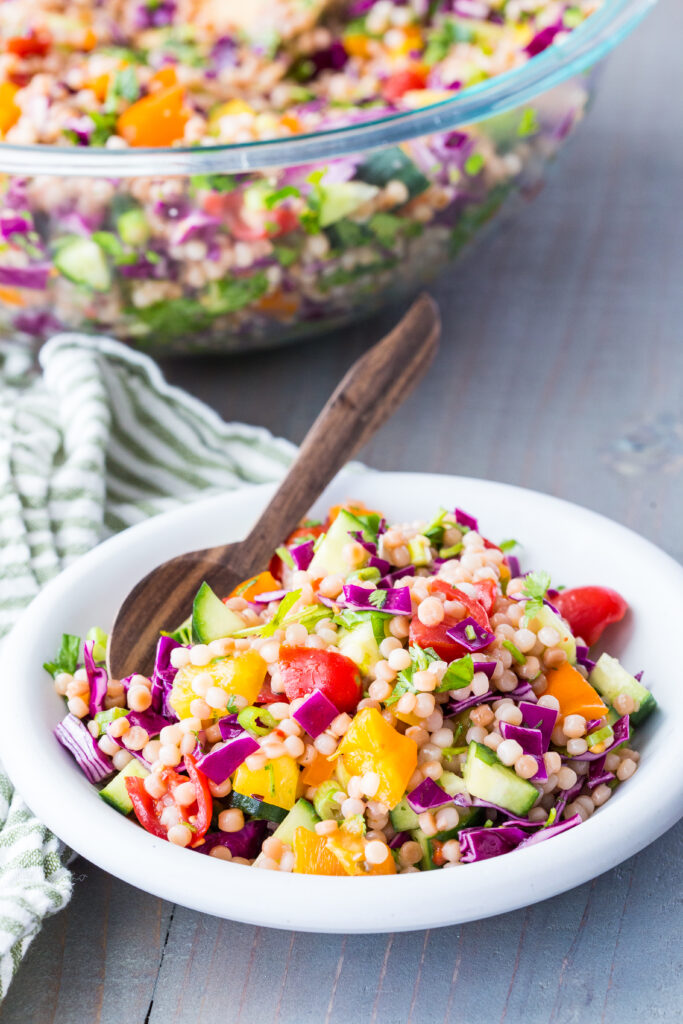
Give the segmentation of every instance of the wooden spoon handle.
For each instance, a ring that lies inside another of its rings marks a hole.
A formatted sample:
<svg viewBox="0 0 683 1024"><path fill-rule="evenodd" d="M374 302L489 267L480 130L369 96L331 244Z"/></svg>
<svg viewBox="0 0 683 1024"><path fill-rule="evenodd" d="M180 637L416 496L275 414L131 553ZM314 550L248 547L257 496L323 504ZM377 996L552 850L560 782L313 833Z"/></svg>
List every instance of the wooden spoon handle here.
<svg viewBox="0 0 683 1024"><path fill-rule="evenodd" d="M245 577L267 561L276 545L290 534L325 488L344 465L392 415L425 373L437 350L440 331L440 319L437 306L429 296L422 294L395 328L354 363L331 396L306 436L297 457L273 498L245 541L230 552L231 567L243 569Z"/></svg>

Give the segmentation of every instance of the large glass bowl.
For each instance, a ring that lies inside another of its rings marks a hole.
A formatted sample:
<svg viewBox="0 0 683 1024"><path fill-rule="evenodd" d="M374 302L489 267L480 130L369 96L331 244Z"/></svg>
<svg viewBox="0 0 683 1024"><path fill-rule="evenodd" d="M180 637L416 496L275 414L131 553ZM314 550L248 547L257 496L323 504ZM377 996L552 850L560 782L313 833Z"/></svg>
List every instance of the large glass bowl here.
<svg viewBox="0 0 683 1024"><path fill-rule="evenodd" d="M216 147L118 150L0 145L0 232L0 328L5 336L39 341L60 328L109 333L141 349L163 354L233 351L271 346L325 331L372 311L395 296L405 297L470 247L471 243L515 196L533 196L548 164L583 117L595 88L595 66L636 24L656 0L605 0L604 5L560 44L553 45L521 67L422 109L306 136ZM301 196L317 196L315 213L300 217Z"/></svg>

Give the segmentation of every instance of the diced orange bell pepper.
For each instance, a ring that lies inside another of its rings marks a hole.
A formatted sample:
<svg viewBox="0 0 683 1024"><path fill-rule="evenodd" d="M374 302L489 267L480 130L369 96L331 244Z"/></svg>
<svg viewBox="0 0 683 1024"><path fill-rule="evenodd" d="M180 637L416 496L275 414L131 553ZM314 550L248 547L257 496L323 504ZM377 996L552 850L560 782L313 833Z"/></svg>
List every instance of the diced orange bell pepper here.
<svg viewBox="0 0 683 1024"><path fill-rule="evenodd" d="M14 100L19 89L18 85L7 81L0 84L0 133L4 134L14 125L21 115L21 110Z"/></svg>
<svg viewBox="0 0 683 1024"><path fill-rule="evenodd" d="M107 96L111 79L110 73L103 73L86 83L86 87L94 93L99 102L104 102Z"/></svg>
<svg viewBox="0 0 683 1024"><path fill-rule="evenodd" d="M560 713L563 718L573 714L581 715L587 720L604 718L608 710L598 693L573 666L566 662L558 668L547 672L548 687L542 696L554 696L560 704Z"/></svg>
<svg viewBox="0 0 683 1024"><path fill-rule="evenodd" d="M89 27L84 30L81 40L79 48L80 49L87 52L94 50L98 42L96 32L90 27Z"/></svg>
<svg viewBox="0 0 683 1024"><path fill-rule="evenodd" d="M258 311L275 317L286 318L294 316L299 308L299 301L294 295L286 293L280 289L262 297L257 304Z"/></svg>
<svg viewBox="0 0 683 1024"><path fill-rule="evenodd" d="M367 58L370 54L369 37L361 33L349 33L343 37L343 46L349 56L356 57Z"/></svg>
<svg viewBox="0 0 683 1024"><path fill-rule="evenodd" d="M355 716L340 745L338 752L342 759L343 767L352 775L361 775L368 771L376 772L380 779L376 799L392 810L403 796L408 782L417 765L417 745L413 740L403 735L385 721L377 709L365 707Z"/></svg>
<svg viewBox="0 0 683 1024"><path fill-rule="evenodd" d="M281 124L285 127L289 128L293 134L299 134L302 130L302 126L299 118L292 114L285 114L281 119Z"/></svg>
<svg viewBox="0 0 683 1024"><path fill-rule="evenodd" d="M176 69L172 66L167 66L159 69L151 78L149 84L150 92L154 92L164 88L168 88L177 85L178 81Z"/></svg>
<svg viewBox="0 0 683 1024"><path fill-rule="evenodd" d="M294 831L293 848L295 861L293 871L297 873L343 876L346 874L340 862L334 854L328 850L325 837L319 836L314 832L300 826Z"/></svg>
<svg viewBox="0 0 683 1024"><path fill-rule="evenodd" d="M334 771L334 764L323 755L317 754L315 758L310 764L305 766L301 775L301 781L306 786L317 786L331 778Z"/></svg>
<svg viewBox="0 0 683 1024"><path fill-rule="evenodd" d="M345 874L356 876L371 876L391 874L396 874L395 862L392 855L387 850L387 857L380 865L370 864L365 860L365 850L366 842L362 835L353 831L349 831L343 826L326 838L327 848L340 863Z"/></svg>
<svg viewBox="0 0 683 1024"><path fill-rule="evenodd" d="M120 115L117 121L117 132L133 147L158 147L169 146L183 138L185 126L190 115L185 106L185 99L182 86L176 85L151 93L134 103Z"/></svg>
<svg viewBox="0 0 683 1024"><path fill-rule="evenodd" d="M281 585L269 571L264 571L244 581L234 589L226 600L238 596L250 602L255 597L263 593L267 593L281 589Z"/></svg>
<svg viewBox="0 0 683 1024"><path fill-rule="evenodd" d="M332 506L329 510L327 520L327 529L332 523L343 509L355 515L366 515L374 513L381 516L383 514L375 510L369 509L363 502L355 500L351 500L341 504Z"/></svg>
<svg viewBox="0 0 683 1024"><path fill-rule="evenodd" d="M20 291L11 287L4 286L0 288L0 302L9 305L21 307L25 305L25 300Z"/></svg>

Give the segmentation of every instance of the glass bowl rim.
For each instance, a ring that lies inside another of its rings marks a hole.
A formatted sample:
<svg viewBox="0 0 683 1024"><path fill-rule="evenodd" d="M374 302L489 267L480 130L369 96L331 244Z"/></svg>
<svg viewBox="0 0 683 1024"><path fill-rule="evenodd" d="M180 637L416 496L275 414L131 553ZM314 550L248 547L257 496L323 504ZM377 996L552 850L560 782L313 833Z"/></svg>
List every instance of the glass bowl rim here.
<svg viewBox="0 0 683 1024"><path fill-rule="evenodd" d="M466 89L446 99L412 111L405 111L364 122L291 137L211 146L108 149L104 147L68 147L43 144L23 145L0 143L0 172L35 175L104 177L167 176L212 173L238 173L328 161L479 121L521 105L599 61L633 29L658 0L604 0L603 5L560 43L553 44L521 66Z"/></svg>

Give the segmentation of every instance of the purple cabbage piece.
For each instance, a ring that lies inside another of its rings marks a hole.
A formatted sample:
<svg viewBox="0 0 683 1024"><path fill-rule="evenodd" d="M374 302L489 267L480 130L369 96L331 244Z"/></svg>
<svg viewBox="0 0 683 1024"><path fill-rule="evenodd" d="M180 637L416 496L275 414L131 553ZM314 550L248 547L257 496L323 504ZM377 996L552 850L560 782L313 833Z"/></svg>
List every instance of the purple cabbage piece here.
<svg viewBox="0 0 683 1024"><path fill-rule="evenodd" d="M0 233L5 240L9 240L13 234L25 234L34 229L30 215L24 212L16 212L6 211L0 214Z"/></svg>
<svg viewBox="0 0 683 1024"><path fill-rule="evenodd" d="M142 712L130 711L126 716L131 726L138 726L144 728L150 738L158 736L163 728L170 724L168 719L151 710Z"/></svg>
<svg viewBox="0 0 683 1024"><path fill-rule="evenodd" d="M389 612L395 615L410 615L412 610L411 596L409 587L371 590L355 584L346 584L343 589L344 597L347 605L361 610ZM373 604L369 599L372 594L381 594L382 603Z"/></svg>
<svg viewBox="0 0 683 1024"><path fill-rule="evenodd" d="M605 763L606 755L604 754L596 760L589 763L589 768L587 786L591 790L604 783L608 783L615 778L615 773L605 770Z"/></svg>
<svg viewBox="0 0 683 1024"><path fill-rule="evenodd" d="M254 859L259 853L263 842L268 832L268 823L263 820L253 820L246 823L242 829L236 832L229 833L223 832L212 832L205 835L203 844L195 848L199 852L208 854L217 846L223 846L230 850L233 857L242 857L246 859Z"/></svg>
<svg viewBox="0 0 683 1024"><path fill-rule="evenodd" d="M544 737L540 730L536 728L527 728L502 721L499 724L500 731L504 739L514 740L519 743L522 748L524 753L538 758L542 758L543 753L547 750L547 746L544 742Z"/></svg>
<svg viewBox="0 0 683 1024"><path fill-rule="evenodd" d="M460 525L468 527L471 531L478 531L478 523L477 519L468 513L461 509L456 507L454 511L456 522Z"/></svg>
<svg viewBox="0 0 683 1024"><path fill-rule="evenodd" d="M576 783L570 789L563 792L555 804L556 818L560 818L566 806L573 801L575 797L579 795L584 783L584 776L579 776Z"/></svg>
<svg viewBox="0 0 683 1024"><path fill-rule="evenodd" d="M523 723L526 727L539 730L542 736L543 748L543 752L547 752L551 741L552 732L555 727L558 714L556 710L534 703L523 701L519 706L523 716Z"/></svg>
<svg viewBox="0 0 683 1024"><path fill-rule="evenodd" d="M380 572L381 578L377 582L377 586L383 589L389 589L393 584L393 580L391 572L391 564L386 560L373 553L368 561L368 567L375 568Z"/></svg>
<svg viewBox="0 0 683 1024"><path fill-rule="evenodd" d="M170 241L171 245L181 245L193 238L207 240L212 237L221 225L220 221L216 218L200 211L194 211L187 216L177 222L171 234Z"/></svg>
<svg viewBox="0 0 683 1024"><path fill-rule="evenodd" d="M94 642L84 644L84 662L90 687L89 712L91 717L103 709L108 687L108 676L105 668L96 666L92 653L94 646Z"/></svg>
<svg viewBox="0 0 683 1024"><path fill-rule="evenodd" d="M418 814L427 811L440 807L453 802L453 798L440 787L428 776L414 789L407 796L407 800L412 809Z"/></svg>
<svg viewBox="0 0 683 1024"><path fill-rule="evenodd" d="M536 33L525 48L525 52L532 57L537 55L542 52L553 43L557 34L563 30L563 24L561 20L552 25L547 26Z"/></svg>
<svg viewBox="0 0 683 1024"><path fill-rule="evenodd" d="M209 59L212 67L217 72L236 67L237 63L237 55L238 49L237 45L232 37L225 36L219 38L215 43L211 51Z"/></svg>
<svg viewBox="0 0 683 1024"><path fill-rule="evenodd" d="M197 767L212 781L219 785L223 783L251 754L259 750L259 745L254 738L244 730L240 735L230 741L224 746L206 754L197 762Z"/></svg>
<svg viewBox="0 0 683 1024"><path fill-rule="evenodd" d="M520 700L522 697L527 698L533 696L533 691L529 683L521 683L514 691L503 693L499 691L491 692L483 696L478 696L474 695L457 702L449 703L443 706L444 713L445 717L451 717L468 708L481 704L503 699L509 697L515 700Z"/></svg>
<svg viewBox="0 0 683 1024"><path fill-rule="evenodd" d="M598 760L617 747L628 741L630 734L630 726L629 715L625 715L614 723L613 727L613 738L611 744L599 753L588 750L583 754L565 758L569 762L578 761L590 762Z"/></svg>
<svg viewBox="0 0 683 1024"><path fill-rule="evenodd" d="M63 326L59 320L50 312L44 309L39 310L25 309L16 314L13 320L13 326L19 332L27 334L34 338L45 338L52 332L61 330Z"/></svg>
<svg viewBox="0 0 683 1024"><path fill-rule="evenodd" d="M516 578L520 576L521 570L519 559L513 555L507 555L506 559L511 576L511 578Z"/></svg>
<svg viewBox="0 0 683 1024"><path fill-rule="evenodd" d="M320 690L314 690L295 711L292 716L310 736L314 739L326 730L334 719L340 714L337 708Z"/></svg>
<svg viewBox="0 0 683 1024"><path fill-rule="evenodd" d="M466 650L471 653L477 652L490 645L495 639L495 635L489 630L478 624L473 617L469 616L447 630L446 636L458 643Z"/></svg>
<svg viewBox="0 0 683 1024"><path fill-rule="evenodd" d="M312 53L306 58L314 67L314 75L324 70L330 70L337 71L343 69L348 61L349 57L341 41L334 39L330 46Z"/></svg>
<svg viewBox="0 0 683 1024"><path fill-rule="evenodd" d="M23 288L34 290L44 290L47 286L51 266L47 263L36 264L21 268L0 266L0 285Z"/></svg>
<svg viewBox="0 0 683 1024"><path fill-rule="evenodd" d="M463 830L459 834L462 863L471 863L496 857L510 852L526 839L526 834L519 827L512 825L503 825L495 827L481 827Z"/></svg>
<svg viewBox="0 0 683 1024"><path fill-rule="evenodd" d="M261 604L268 604L273 601L280 601L290 592L284 589L273 591L265 592L255 595L252 599L252 603Z"/></svg>
<svg viewBox="0 0 683 1024"><path fill-rule="evenodd" d="M222 739L226 741L233 739L240 735L245 731L239 723L237 714L230 714L220 717L218 724Z"/></svg>
<svg viewBox="0 0 683 1024"><path fill-rule="evenodd" d="M54 729L54 734L59 742L74 758L90 782L94 784L98 783L111 774L114 770L113 762L100 749L97 742L80 719L69 713Z"/></svg>
<svg viewBox="0 0 683 1024"><path fill-rule="evenodd" d="M370 555L377 555L377 544L371 541L367 541L364 537L362 531L349 531L350 536L366 550Z"/></svg>
<svg viewBox="0 0 683 1024"><path fill-rule="evenodd" d="M410 833L406 831L403 831L396 834L389 843L389 847L395 850L400 848L405 842L409 841L411 837Z"/></svg>
<svg viewBox="0 0 683 1024"><path fill-rule="evenodd" d="M170 695L177 670L171 663L170 657L173 650L184 645L167 636L162 636L158 641L152 678L151 694L152 698L152 709L173 721L177 721L177 716L169 702Z"/></svg>
<svg viewBox="0 0 683 1024"><path fill-rule="evenodd" d="M524 838L517 848L519 849L530 846L554 837L580 824L582 820L578 813L570 818L539 829L531 835Z"/></svg>
<svg viewBox="0 0 683 1024"><path fill-rule="evenodd" d="M141 3L136 7L134 20L135 28L142 31L149 29L165 27L172 24L176 11L176 5L174 0L160 0L160 2L153 3Z"/></svg>
<svg viewBox="0 0 683 1024"><path fill-rule="evenodd" d="M377 587L384 589L391 589L398 580L407 577L413 577L415 574L415 565L410 565L386 574L377 582ZM371 559L369 564L373 563Z"/></svg>
<svg viewBox="0 0 683 1024"><path fill-rule="evenodd" d="M483 672L490 680L492 677L497 665L497 661L473 661L474 672Z"/></svg>
<svg viewBox="0 0 683 1024"><path fill-rule="evenodd" d="M636 680L636 681L641 682L644 674L644 670L640 670L637 674L633 675Z"/></svg>
<svg viewBox="0 0 683 1024"><path fill-rule="evenodd" d="M589 673L595 668L596 662L589 658L589 648L584 645L576 644L576 659L577 663L587 669Z"/></svg>
<svg viewBox="0 0 683 1024"><path fill-rule="evenodd" d="M291 555L297 570L307 570L313 558L315 541L311 539L295 546L289 549Z"/></svg>

